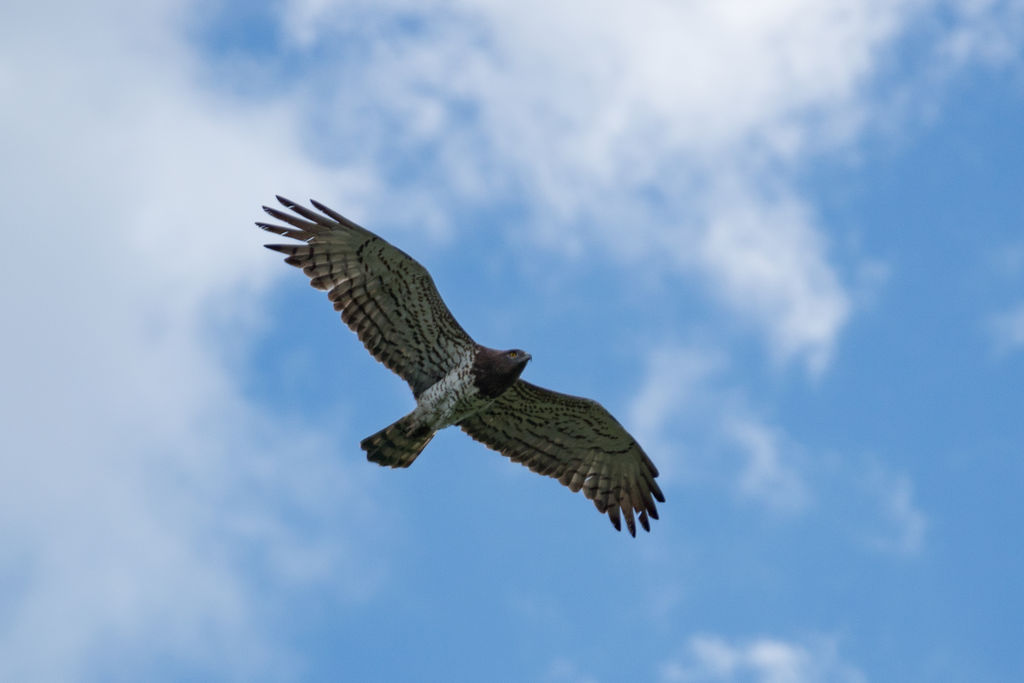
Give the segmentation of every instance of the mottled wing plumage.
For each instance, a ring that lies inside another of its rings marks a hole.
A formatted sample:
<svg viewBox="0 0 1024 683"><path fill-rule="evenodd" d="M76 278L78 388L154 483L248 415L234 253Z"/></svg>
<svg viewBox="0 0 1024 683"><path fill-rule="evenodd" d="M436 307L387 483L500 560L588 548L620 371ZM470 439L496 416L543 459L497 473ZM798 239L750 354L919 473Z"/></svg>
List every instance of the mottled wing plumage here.
<svg viewBox="0 0 1024 683"><path fill-rule="evenodd" d="M474 342L456 321L443 301L426 269L411 257L374 234L315 201L316 212L279 196L279 202L294 213L263 207L267 213L291 226L256 223L265 230L306 243L266 246L287 255L286 262L302 269L315 288L325 290L344 321L358 336L372 355L408 382L416 397L443 377L473 350Z"/></svg>
<svg viewBox="0 0 1024 683"><path fill-rule="evenodd" d="M620 511L631 534L635 535L634 512L638 515L641 525L649 531L649 517L658 519L655 501L664 502L664 497L655 480L659 471L633 438L606 409L596 402L543 389L519 379L488 408L459 423L460 427L472 437L536 472L556 478L573 491L583 490L600 512L607 513L616 529L621 529Z"/></svg>

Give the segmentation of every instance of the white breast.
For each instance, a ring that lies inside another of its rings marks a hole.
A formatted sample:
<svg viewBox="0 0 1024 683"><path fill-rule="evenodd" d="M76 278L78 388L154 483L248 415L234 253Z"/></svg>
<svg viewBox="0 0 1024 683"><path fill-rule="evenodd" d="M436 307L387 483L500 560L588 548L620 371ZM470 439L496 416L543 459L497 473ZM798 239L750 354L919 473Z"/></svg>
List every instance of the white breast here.
<svg viewBox="0 0 1024 683"><path fill-rule="evenodd" d="M424 391L417 400L417 407L414 411L422 421L435 429L440 429L456 423L479 410L482 406L471 372L473 355L470 351L450 373Z"/></svg>

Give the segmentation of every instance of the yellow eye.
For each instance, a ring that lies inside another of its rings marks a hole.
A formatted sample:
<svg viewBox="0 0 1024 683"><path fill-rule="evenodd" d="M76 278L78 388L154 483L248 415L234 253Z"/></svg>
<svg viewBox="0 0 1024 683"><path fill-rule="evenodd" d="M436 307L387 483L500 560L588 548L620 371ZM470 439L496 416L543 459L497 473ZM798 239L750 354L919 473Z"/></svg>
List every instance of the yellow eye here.
<svg viewBox="0 0 1024 683"><path fill-rule="evenodd" d="M517 352L515 351L510 351L507 355L511 358L516 358L517 356Z"/></svg>

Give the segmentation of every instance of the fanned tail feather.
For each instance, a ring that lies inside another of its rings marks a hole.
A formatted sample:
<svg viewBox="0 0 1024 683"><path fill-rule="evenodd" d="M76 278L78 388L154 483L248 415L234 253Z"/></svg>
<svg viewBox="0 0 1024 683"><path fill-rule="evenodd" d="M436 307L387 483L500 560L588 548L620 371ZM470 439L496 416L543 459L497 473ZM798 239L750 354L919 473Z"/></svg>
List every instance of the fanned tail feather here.
<svg viewBox="0 0 1024 683"><path fill-rule="evenodd" d="M367 459L380 465L396 468L409 466L432 439L435 433L430 427L418 425L411 415L407 415L384 429L364 439L361 443L361 448L367 452Z"/></svg>

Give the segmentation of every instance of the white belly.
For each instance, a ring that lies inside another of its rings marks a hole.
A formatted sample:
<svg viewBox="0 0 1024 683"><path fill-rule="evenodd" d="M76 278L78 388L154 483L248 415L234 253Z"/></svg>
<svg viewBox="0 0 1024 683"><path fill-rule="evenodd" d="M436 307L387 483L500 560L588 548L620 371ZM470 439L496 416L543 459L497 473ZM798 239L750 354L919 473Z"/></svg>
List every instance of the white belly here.
<svg viewBox="0 0 1024 683"><path fill-rule="evenodd" d="M429 425L436 430L455 424L478 411L491 401L481 398L477 389L472 380L471 369L471 359L467 359L450 373L422 393L417 400L417 406L414 412L422 423Z"/></svg>

